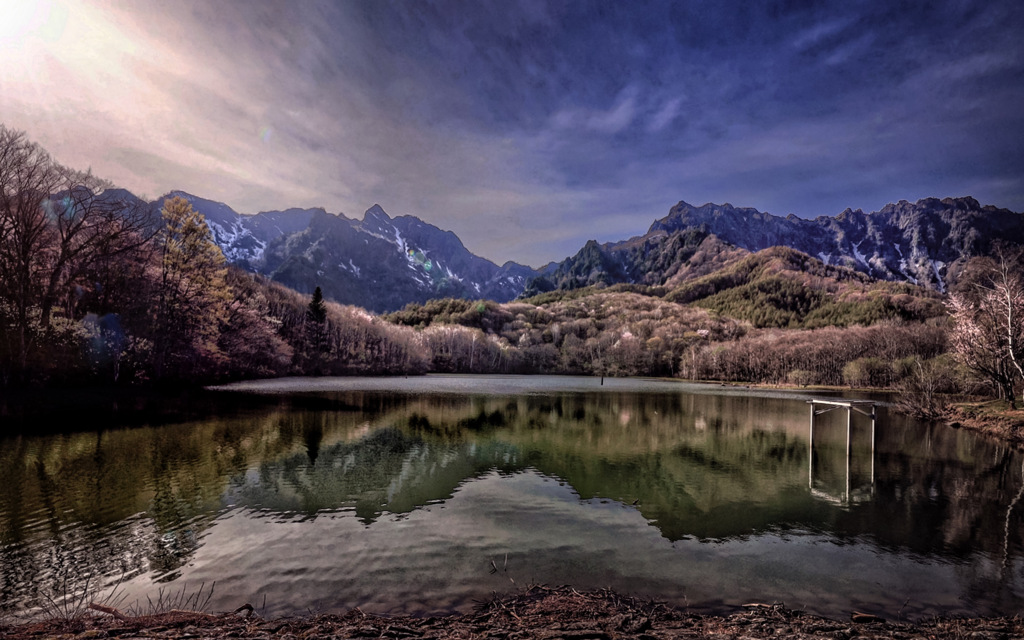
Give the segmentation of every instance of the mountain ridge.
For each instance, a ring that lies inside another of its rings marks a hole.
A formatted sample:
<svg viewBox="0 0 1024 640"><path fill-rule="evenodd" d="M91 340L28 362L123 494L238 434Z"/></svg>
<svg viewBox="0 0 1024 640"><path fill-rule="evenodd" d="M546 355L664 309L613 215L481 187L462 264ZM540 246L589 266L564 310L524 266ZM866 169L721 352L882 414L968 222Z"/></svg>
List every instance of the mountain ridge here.
<svg viewBox="0 0 1024 640"><path fill-rule="evenodd" d="M944 293L969 257L989 253L996 239L1024 245L1024 214L980 203L971 196L897 201L872 212L848 208L836 215L801 218L792 214L784 217L728 203L693 205L681 200L664 217L654 220L643 235L604 244L591 240L572 256L536 269L511 261L498 265L469 251L455 232L439 228L413 215L390 216L378 202L369 207L360 220L320 208L273 210L241 215L226 204L173 190L146 205L156 213L168 198L182 196L205 216L214 239L230 262L308 294L319 285L327 298L378 312L393 311L407 304L439 297L482 298L503 302L548 291L627 284L675 288L692 279L703 277L747 255L775 246L785 246L813 257L824 265L847 267L875 279L916 284ZM135 198L125 190L111 190L106 197Z"/></svg>
<svg viewBox="0 0 1024 640"><path fill-rule="evenodd" d="M411 215L392 217L378 203L369 207L361 221L320 208L262 211L256 214L242 214L223 203L175 190L148 204L156 211L171 197L183 197L205 217L214 239L230 263L266 276L303 293L311 293L318 285L326 297L340 303L357 305L376 312L393 311L411 302L422 302L435 297L489 298L505 303L521 294L527 280L537 274L532 268L509 261L500 266L469 251L454 232L441 229Z"/></svg>
<svg viewBox="0 0 1024 640"><path fill-rule="evenodd" d="M803 219L792 214L782 217L747 207L709 203L697 206L681 201L671 208L668 215L653 222L646 234L623 241L601 244L589 242L577 254L543 268L540 277L528 284L527 293L600 284L635 283L654 285L666 285L674 274L663 271L644 271L641 266L652 263L651 253L665 252L682 232L698 232L730 246L752 252L783 245L819 259L823 264L849 267L877 279L916 284L944 293L970 257L990 253L995 240L1024 245L1024 215L989 205L982 206L971 196L954 198L923 198L914 203L902 200L870 213L848 208L837 215ZM591 269L587 277L581 278L582 265Z"/></svg>

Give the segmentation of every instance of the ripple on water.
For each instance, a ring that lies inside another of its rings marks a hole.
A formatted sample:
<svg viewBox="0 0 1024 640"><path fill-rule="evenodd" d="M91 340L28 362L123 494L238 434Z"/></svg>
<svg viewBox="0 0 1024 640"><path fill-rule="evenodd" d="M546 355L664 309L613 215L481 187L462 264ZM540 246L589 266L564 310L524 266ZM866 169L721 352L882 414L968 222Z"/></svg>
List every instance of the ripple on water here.
<svg viewBox="0 0 1024 640"><path fill-rule="evenodd" d="M269 615L362 608L367 611L428 614L471 608L475 599L532 582L613 588L694 606L732 606L745 600L784 599L789 606L842 617L854 606L891 615L910 597L903 613L998 613L1022 597L1020 509L1008 509L1022 482L1020 456L957 432L893 420L880 430L875 458L866 439L853 442L853 464L847 465L845 421L821 417L812 454L807 445L807 405L790 395L695 392L676 382L608 380L602 389L597 379L433 378L377 382L385 392L344 392L338 402L281 403L260 414L73 438L23 449L45 452L52 469L88 469L87 479L56 472L44 479L24 460L11 471L29 491L0 500L1 607L21 607L41 578L53 583L63 570L113 579L124 572L128 603L218 583L210 608L218 611L267 600ZM329 395L364 381L318 381ZM844 491L868 488L844 504Z"/></svg>

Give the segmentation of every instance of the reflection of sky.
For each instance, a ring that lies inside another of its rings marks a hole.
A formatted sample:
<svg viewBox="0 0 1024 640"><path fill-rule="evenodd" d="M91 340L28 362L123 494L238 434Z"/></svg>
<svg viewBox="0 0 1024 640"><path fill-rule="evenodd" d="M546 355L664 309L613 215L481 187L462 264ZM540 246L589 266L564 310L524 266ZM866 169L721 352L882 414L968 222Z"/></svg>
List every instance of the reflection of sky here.
<svg viewBox="0 0 1024 640"><path fill-rule="evenodd" d="M369 0L336 2L0 0L0 121L27 132L68 165L94 171L141 195L155 197L176 187L244 211L320 206L356 217L376 201L393 214L414 214L460 235L470 249L498 262L511 258L537 265L573 253L588 237L611 241L639 233L678 200L730 202L781 214L834 215L848 206L875 210L890 200L969 195L998 206L1024 209L1022 130L1024 6L1015 0L909 3L686 3L664 0L634 2L446 1L434 3Z"/></svg>
<svg viewBox="0 0 1024 640"><path fill-rule="evenodd" d="M415 395L424 393L451 394L470 394L490 396L565 392L699 394L723 396L770 398L805 400L815 397L813 393L788 390L778 390L700 383L686 383L675 380L632 378L608 378L569 376L479 375L433 374L428 376L404 377L341 377L319 378L282 378L244 381L213 387L218 390L268 394L319 393L354 391L376 391Z"/></svg>
<svg viewBox="0 0 1024 640"><path fill-rule="evenodd" d="M461 486L451 500L365 525L351 514L335 513L304 521L283 521L251 511L236 511L219 518L181 579L192 585L217 581L213 610L231 609L239 602L266 602L271 615L301 612L312 606L323 612L342 611L358 606L365 611L420 614L472 609L473 599L531 584L570 584L583 588L610 587L695 608L729 610L745 602L781 598L789 607L845 618L853 608L894 617L902 604L904 619L937 614L978 613L977 603L960 600L976 581L997 578L999 568L979 556L972 559L980 568L974 576L944 561L879 550L868 539L837 540L826 535L800 532L758 534L725 542L667 541L633 507L610 501L580 500L570 487L532 471L505 477L492 473ZM999 586L1011 600L1022 595L1020 577L1010 574L1010 583ZM130 598L141 597L150 588L139 578L126 587ZM490 560L507 571L492 574Z"/></svg>
<svg viewBox="0 0 1024 640"><path fill-rule="evenodd" d="M20 454L8 447L0 472L22 497L0 493L0 534L13 536L0 561L17 567L3 593L20 588L52 558L77 558L114 578L127 562L133 597L171 588L218 580L218 597L227 609L263 597L281 613L318 606L423 612L470 606L470 600L512 583L485 572L508 553L510 574L517 581L615 588L704 607L772 597L835 616L852 607L888 613L911 596L904 613L1004 610L1019 598L1021 581L1019 524L1020 456L962 431L884 419L877 440L878 480L866 501L844 506L809 494L806 403L751 396L679 393L676 382L608 380L607 390L635 384L661 393L525 394L536 379L489 377L504 394L519 386L517 399L468 397L474 382L455 375L426 378L430 384L447 383L448 395L340 394L277 410L259 420L223 418L159 428L38 439ZM835 496L845 490L845 415L819 415L815 430L815 488ZM870 436L862 422L853 433L853 489L870 480ZM551 378L565 389L600 384L598 379ZM919 584L939 584L927 594L912 590ZM106 499L83 502L83 492Z"/></svg>

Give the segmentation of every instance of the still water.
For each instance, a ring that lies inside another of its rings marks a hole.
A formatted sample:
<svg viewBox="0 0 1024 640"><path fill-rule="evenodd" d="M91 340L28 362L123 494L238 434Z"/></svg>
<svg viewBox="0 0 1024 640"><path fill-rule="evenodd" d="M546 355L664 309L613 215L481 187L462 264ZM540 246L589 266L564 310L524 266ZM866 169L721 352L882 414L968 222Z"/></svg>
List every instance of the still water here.
<svg viewBox="0 0 1024 640"><path fill-rule="evenodd" d="M0 614L24 614L48 598L86 588L115 589L120 607L142 609L150 601L215 585L209 610L228 610L250 601L266 616L351 610L424 615L469 610L481 599L534 583L615 589L704 611L728 611L745 602L775 602L838 618L856 609L905 620L940 614L1020 614L1024 609L1024 541L1022 537L1023 458L1006 446L962 431L907 420L880 407L876 421L854 414L848 450L846 410L836 410L815 418L813 448L808 441L810 411L806 394L738 390L670 382L560 377L432 376L410 379L295 379L232 385L232 410L188 423L9 438L0 442Z"/></svg>

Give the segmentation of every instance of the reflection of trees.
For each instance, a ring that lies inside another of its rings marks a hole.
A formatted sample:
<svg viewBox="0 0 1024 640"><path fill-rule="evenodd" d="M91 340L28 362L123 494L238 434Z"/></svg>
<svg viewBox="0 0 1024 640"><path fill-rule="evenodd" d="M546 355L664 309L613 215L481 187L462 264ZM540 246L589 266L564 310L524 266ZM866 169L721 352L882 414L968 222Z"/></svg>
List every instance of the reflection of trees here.
<svg viewBox="0 0 1024 640"><path fill-rule="evenodd" d="M526 461L543 472L564 478L585 498L610 498L629 504L638 501L639 510L671 541L686 537L717 538L751 534L780 524L820 519L823 509L801 490L806 483L806 444L786 431L766 430L741 421L747 410L737 399L704 398L670 396L649 398L607 396L601 399L604 406L588 407L574 398L563 399L558 429L532 429L549 410L542 404L520 418L509 437L528 450Z"/></svg>
<svg viewBox="0 0 1024 640"><path fill-rule="evenodd" d="M877 434L874 496L870 501L844 508L812 498L807 489L807 417L805 404L746 396L601 394L597 395L564 395L492 399L419 398L394 411L407 414L405 429L429 442L503 442L518 452L518 468L533 467L569 482L582 498L609 498L629 504L639 499L638 509L669 538L726 538L782 528L815 529L843 537L871 536L883 546L921 553L960 554L979 549L1002 555L1004 515L1021 482L1019 456L1006 448L967 433L883 415ZM838 418L817 418L814 476L840 478L845 472L845 423ZM869 435L855 432L853 469L867 483L870 459Z"/></svg>
<svg viewBox="0 0 1024 640"><path fill-rule="evenodd" d="M958 431L908 422L896 416L883 417L878 432L874 499L846 509L811 498L807 490L807 417L805 405L757 397L697 395L571 394L490 399L434 396L396 400L396 396L363 393L335 395L334 400L348 407L364 405L385 413L376 423L398 426L402 435L393 462L376 461L374 480L353 468L337 478L325 466L310 474L297 456L288 478L275 471L280 510L311 514L322 508L354 508L357 489L370 485L362 514L403 511L449 497L453 486L507 457L506 472L531 467L568 481L582 498L608 498L629 504L639 499L638 509L669 538L726 538L782 528L812 529L847 537L870 535L882 545L924 553L961 553L968 549L1001 549L1003 540L992 514L1003 513L1019 485L1019 474L1004 468L1019 457L991 443ZM841 477L845 472L845 428L841 420L817 419L815 478ZM853 469L867 482L870 456L865 433L855 434ZM446 463L444 481L429 465L446 456L456 459ZM356 458L372 461L370 441L344 446L367 448ZM503 448L482 456L479 448L498 444ZM260 501L270 499L263 487Z"/></svg>
<svg viewBox="0 0 1024 640"><path fill-rule="evenodd" d="M257 475L232 488L229 499L237 504L256 509L266 509L276 513L309 516L328 510L353 510L364 523L370 524L384 512L405 513L417 507L450 498L457 486L467 479L497 467L515 466L516 451L493 440L477 445L464 441L460 443L432 442L394 427L376 429L362 438L321 448L315 462L310 462L308 454L300 453L261 464ZM411 420L420 429L430 431L428 419L414 414Z"/></svg>
<svg viewBox="0 0 1024 640"><path fill-rule="evenodd" d="M142 428L33 438L22 436L5 441L0 454L0 554L0 611L23 606L39 588L60 590L65 575L70 586L84 586L86 577L92 575L90 584L149 571L171 580L196 551L202 536L222 506L222 495L231 477L241 475L261 459L278 457L301 446L301 437L278 426L292 422L273 413L265 416L208 421L155 428ZM335 419L330 428L343 432L347 423Z"/></svg>
<svg viewBox="0 0 1024 640"><path fill-rule="evenodd" d="M494 469L511 474L529 468L566 480L583 499L610 499L632 504L667 538L731 538L780 529L814 530L843 539L868 535L884 547L949 557L981 552L998 559L967 577L980 591L1012 581L1013 568L999 570L1005 546L1009 555L1020 555L1021 506L1007 511L1023 482L1020 455L970 434L883 417L878 430L874 492L871 500L844 508L812 497L807 488L807 416L805 404L756 397L666 394L565 394L492 398L440 395L412 397L364 392L299 398L289 410L170 426L9 440L0 452L0 567L0 601L14 608L38 575L53 577L63 569L83 575L90 569L111 577L148 571L171 580L194 555L212 521L226 504L292 517L314 517L323 511L350 511L370 525L384 513L402 513L450 498L462 483ZM845 426L822 419L815 426L815 475L825 480L845 469ZM863 465L863 447L855 441L856 461Z"/></svg>
<svg viewBox="0 0 1024 640"><path fill-rule="evenodd" d="M0 567L0 612L13 611L27 602L39 601L43 592L56 599L66 593L72 594L90 584L92 589L104 587L110 577L130 576L139 571L146 561L146 526L128 513L119 515L103 508L110 501L116 506L119 497L112 494L121 478L108 467L103 433L79 437L69 436L51 439L46 444L19 437L13 451L5 448L0 455L0 479L5 489L0 495ZM114 518L117 535L107 537L100 534ZM92 518L84 522L100 527L71 526L84 516ZM52 461L70 453L66 465L53 466Z"/></svg>

